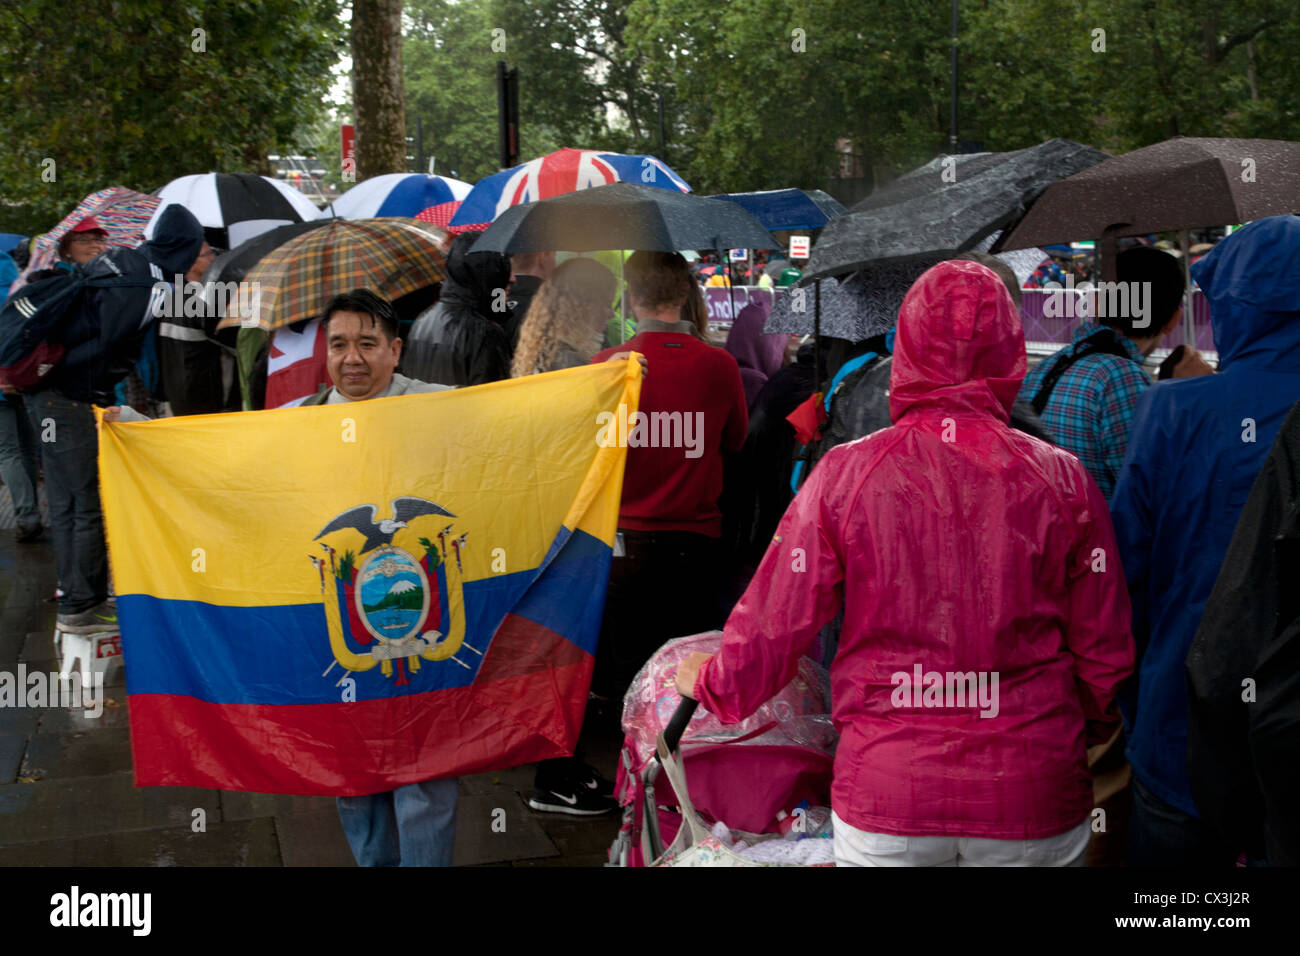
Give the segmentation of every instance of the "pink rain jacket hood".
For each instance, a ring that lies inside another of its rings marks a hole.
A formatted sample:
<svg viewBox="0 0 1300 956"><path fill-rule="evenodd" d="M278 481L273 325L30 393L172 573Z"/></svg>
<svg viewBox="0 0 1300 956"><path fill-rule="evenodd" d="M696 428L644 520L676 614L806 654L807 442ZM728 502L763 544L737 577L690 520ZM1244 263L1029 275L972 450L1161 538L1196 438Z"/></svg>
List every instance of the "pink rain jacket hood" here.
<svg viewBox="0 0 1300 956"><path fill-rule="evenodd" d="M835 760L833 806L844 822L863 830L903 835L1033 839L1059 834L1083 822L1094 804L1085 746L1105 741L1118 725L1115 691L1134 666L1128 599L1106 502L1080 462L1069 453L1009 428L1009 411L1026 368L1023 333L1015 307L998 276L975 262L944 262L927 271L910 290L900 310L890 396L893 426L828 452L789 508L752 582L726 624L722 649L702 668L694 690L702 705L728 723L742 719L789 681L820 630L843 607L845 622L831 673L833 716L841 737Z"/></svg>

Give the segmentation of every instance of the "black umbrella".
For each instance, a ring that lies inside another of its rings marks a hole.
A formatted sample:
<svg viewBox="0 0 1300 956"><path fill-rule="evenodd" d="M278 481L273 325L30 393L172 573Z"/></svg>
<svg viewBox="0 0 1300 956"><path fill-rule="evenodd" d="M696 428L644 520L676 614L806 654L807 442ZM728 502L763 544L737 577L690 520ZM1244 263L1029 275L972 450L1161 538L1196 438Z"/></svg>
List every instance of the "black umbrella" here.
<svg viewBox="0 0 1300 956"><path fill-rule="evenodd" d="M909 173L853 206L848 213L829 222L815 247L805 277L815 278L852 272L875 260L907 258L936 253L953 254L971 249L982 240L1020 218L1031 203L1052 183L1108 159L1105 153L1067 140L1055 139L1037 146L1015 151L941 157Z"/></svg>
<svg viewBox="0 0 1300 956"><path fill-rule="evenodd" d="M1097 164L1050 186L1024 218L1000 243L1005 250L1083 239L1102 239L1240 223L1273 215L1300 212L1300 143L1273 140L1178 137Z"/></svg>
<svg viewBox="0 0 1300 956"><path fill-rule="evenodd" d="M814 313L815 299L814 287L796 286L778 299L764 326L764 332L813 333L853 341L860 341L885 332L896 325L899 309L907 292L922 273L950 255L943 253L898 260L886 260L873 263L850 275L813 281L812 285L820 288L820 322ZM1041 249L1001 253L999 257L1012 268L1020 285L1024 282L1045 256Z"/></svg>
<svg viewBox="0 0 1300 956"><path fill-rule="evenodd" d="M474 251L494 251L508 254L557 250L581 252L615 249L660 250L743 248L772 249L780 246L754 216L732 203L644 185L618 183L579 191L512 207L501 214L473 246Z"/></svg>

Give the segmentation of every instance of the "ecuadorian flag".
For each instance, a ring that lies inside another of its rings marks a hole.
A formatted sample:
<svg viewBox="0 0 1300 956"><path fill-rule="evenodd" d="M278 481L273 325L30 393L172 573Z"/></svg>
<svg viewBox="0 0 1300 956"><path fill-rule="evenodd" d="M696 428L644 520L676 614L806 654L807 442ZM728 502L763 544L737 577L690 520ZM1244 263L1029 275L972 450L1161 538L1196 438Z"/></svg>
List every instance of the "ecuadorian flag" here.
<svg viewBox="0 0 1300 956"><path fill-rule="evenodd" d="M572 753L583 718L615 536L626 450L609 440L608 420L637 409L642 368L634 358L460 390L321 406L101 426L101 493L122 631L136 784L356 796L431 778L485 771Z"/></svg>

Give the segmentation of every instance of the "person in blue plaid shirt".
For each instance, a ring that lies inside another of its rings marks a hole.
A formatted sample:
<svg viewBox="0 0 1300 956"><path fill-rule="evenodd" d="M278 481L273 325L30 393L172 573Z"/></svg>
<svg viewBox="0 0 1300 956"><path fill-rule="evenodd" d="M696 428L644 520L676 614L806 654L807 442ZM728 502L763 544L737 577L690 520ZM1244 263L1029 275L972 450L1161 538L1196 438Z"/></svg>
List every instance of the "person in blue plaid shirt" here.
<svg viewBox="0 0 1300 956"><path fill-rule="evenodd" d="M1131 307L1126 315L1100 317L1099 322L1086 318L1075 331L1071 343L1040 363L1025 377L1018 397L1032 404L1056 366L1089 347L1102 349L1080 358L1061 372L1040 412L1041 420L1060 446L1077 455L1109 501L1125 454L1135 407L1142 392L1153 383L1142 364L1164 335L1177 324L1182 314L1183 275L1178 261L1168 253L1149 247L1134 247L1119 254L1116 262L1119 283L1147 283L1140 301L1146 305L1138 315ZM1175 376L1203 374L1210 369L1193 349L1189 349L1174 371Z"/></svg>

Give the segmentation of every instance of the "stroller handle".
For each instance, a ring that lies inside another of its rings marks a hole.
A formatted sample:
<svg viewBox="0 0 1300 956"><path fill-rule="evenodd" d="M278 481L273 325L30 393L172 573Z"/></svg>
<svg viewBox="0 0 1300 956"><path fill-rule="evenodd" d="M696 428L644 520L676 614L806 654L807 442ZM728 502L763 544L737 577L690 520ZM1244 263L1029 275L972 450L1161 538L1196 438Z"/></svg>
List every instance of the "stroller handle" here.
<svg viewBox="0 0 1300 956"><path fill-rule="evenodd" d="M664 741L670 752L677 750L681 738L684 733L698 706L698 701L688 698L683 698L674 712L664 732Z"/></svg>

